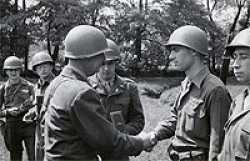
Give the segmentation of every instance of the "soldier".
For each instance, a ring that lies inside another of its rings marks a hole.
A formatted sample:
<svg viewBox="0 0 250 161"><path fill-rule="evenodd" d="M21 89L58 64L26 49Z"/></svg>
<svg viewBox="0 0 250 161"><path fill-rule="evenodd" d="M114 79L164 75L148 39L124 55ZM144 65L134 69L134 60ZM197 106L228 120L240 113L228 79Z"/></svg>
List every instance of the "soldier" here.
<svg viewBox="0 0 250 161"><path fill-rule="evenodd" d="M208 56L208 44L205 32L195 26L187 25L179 28L172 33L166 46L171 51L169 59L172 60L173 64L177 70L185 71L186 77L182 82L180 92L173 107L171 107L171 114L168 119L159 123L151 135L159 140L162 140L174 136L174 137L168 150L170 157L173 161L212 161L216 158L220 151L222 146L224 136L224 132L223 128L226 121L229 108L231 102L231 98L224 84L215 76L210 73L204 62L205 57Z"/></svg>
<svg viewBox="0 0 250 161"><path fill-rule="evenodd" d="M28 160L30 161L34 161L35 157L34 145L35 145L35 123L27 123L22 121L23 117L28 110L32 107L32 103L34 98L34 92L33 85L24 79L19 76L22 70L22 63L20 59L15 56L9 56L4 62L3 68L8 77L7 82L3 84L0 88L0 105L3 106L1 113L5 117L6 121L4 136L6 146L10 153L10 161L22 161L22 153L23 149L22 142L24 141L25 148L27 152Z"/></svg>
<svg viewBox="0 0 250 161"><path fill-rule="evenodd" d="M120 60L120 50L113 40L107 39L108 47L113 51L105 52L105 59L104 63L100 68L97 74L93 75L89 79L92 85L97 92L101 97L101 101L105 108L106 112L106 118L113 123L116 128L120 131L132 135L136 135L140 133L144 128L145 122L143 111L136 84L131 80L127 78L124 78L116 74L115 69L116 69L116 65ZM101 156L103 160L129 160L129 156L116 156L113 154L107 153L109 154L102 154Z"/></svg>
<svg viewBox="0 0 250 161"><path fill-rule="evenodd" d="M119 155L138 155L144 148L154 143L149 137L131 136L121 133L105 118L105 110L100 101L100 97L90 85L87 80L87 76L93 75L104 62L104 53L109 51L104 34L96 28L88 25L79 25L70 30L65 39L65 57L69 59L68 65L66 65L60 75L56 77L45 91L44 104L43 108L47 109L45 116L45 161L53 161L72 160L70 161L94 160L98 159L97 154L104 153L113 153Z"/></svg>
<svg viewBox="0 0 250 161"><path fill-rule="evenodd" d="M36 106L28 111L30 112L26 114L24 118L25 118L25 120L29 122L30 121L36 120L36 129L35 150L35 157L36 161L43 161L44 159L44 139L43 135L44 133L44 129L40 124L43 119L44 121L44 112L46 111L41 111L41 108L45 91L45 89L49 86L50 82L55 78L54 74L52 73L53 65L53 61L51 57L48 53L47 51L42 51L37 53L32 57L31 64L33 71L34 71L39 75L39 79L35 86L35 98Z"/></svg>
<svg viewBox="0 0 250 161"><path fill-rule="evenodd" d="M250 94L249 96L250 79L250 28L243 30L237 34L231 43L227 46L226 50L231 50L233 57L234 61L233 68L236 79L243 84L247 85L247 89L246 89L233 100L235 101L232 102L229 114L229 118L225 126L225 139L223 147L221 153L218 158L219 161L250 161L250 123L249 125L250 119Z"/></svg>

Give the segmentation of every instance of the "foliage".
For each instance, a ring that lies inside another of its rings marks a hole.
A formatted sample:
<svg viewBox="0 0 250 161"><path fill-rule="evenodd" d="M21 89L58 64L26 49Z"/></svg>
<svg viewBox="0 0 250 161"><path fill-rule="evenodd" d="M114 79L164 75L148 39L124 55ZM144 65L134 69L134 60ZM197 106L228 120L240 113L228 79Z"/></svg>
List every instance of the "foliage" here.
<svg viewBox="0 0 250 161"><path fill-rule="evenodd" d="M0 45L2 58L15 54L21 57L25 56L24 46L26 47L33 44L38 44L45 43L45 47L57 62L60 49L63 49L63 41L67 32L73 27L80 24L87 24L95 26L103 30L107 37L113 39L121 46L122 56L121 68L130 73L137 71L145 73L149 72L158 74L168 69L168 51L165 51L164 45L173 31L180 26L188 24L196 25L206 31L209 39L210 44L211 54L216 55L219 60L224 50L225 34L225 30L218 25L221 20L216 19L225 6L232 6L232 2L227 4L224 0L206 0L216 2L213 8L216 12L212 15L215 20L214 22L210 19L211 13L205 7L205 0L188 0L184 1L180 0L154 0L150 1L144 0L140 0L140 5L137 4L135 0L126 1L116 0L37 0L32 5L27 8L18 7L9 0L0 1L1 16L0 23L1 40ZM246 15L244 21L249 21Z"/></svg>
<svg viewBox="0 0 250 161"><path fill-rule="evenodd" d="M168 57L164 51L164 45L172 31L173 31L180 26L188 24L196 25L205 30L209 37L213 32L215 40L210 44L214 50L210 52L222 54L223 43L224 35L222 29L209 21L208 14L204 8L204 5L200 4L193 0L184 1L180 0L173 1L155 0L152 2L152 6L161 6L159 7L148 7L142 12L138 12L139 8L132 3L116 1L112 7L115 12L114 21L108 24L110 30L107 35L122 45L123 57L122 66L126 68L127 71L132 71L138 68L142 72L154 72L167 69L168 63L167 57ZM140 28L142 42L141 55L138 55L135 48L136 32ZM124 31L129 31L124 33Z"/></svg>
<svg viewBox="0 0 250 161"><path fill-rule="evenodd" d="M16 55L20 57L23 57L25 52L25 46L29 43L27 38L27 34L28 30L29 30L25 24L25 19L26 21L27 16L26 12L17 7L15 3L11 3L11 0L3 0L5 1L0 1L0 30L1 39L0 44L0 52L1 58L0 63L2 63L5 58L10 55Z"/></svg>

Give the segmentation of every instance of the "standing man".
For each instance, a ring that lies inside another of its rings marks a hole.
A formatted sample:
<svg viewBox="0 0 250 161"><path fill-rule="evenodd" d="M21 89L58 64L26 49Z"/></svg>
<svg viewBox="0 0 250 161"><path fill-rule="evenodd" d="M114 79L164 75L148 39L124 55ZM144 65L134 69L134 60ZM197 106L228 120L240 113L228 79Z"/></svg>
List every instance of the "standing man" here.
<svg viewBox="0 0 250 161"><path fill-rule="evenodd" d="M145 120L142 107L137 88L136 84L131 80L127 78L124 78L116 74L115 69L116 69L116 65L120 60L120 49L114 41L107 39L108 48L112 50L109 52L105 52L105 60L103 64L97 73L89 78L90 82L101 98L101 101L105 108L106 113L105 113L107 120L111 121L118 130L124 133L131 135L136 135L140 133L143 129L145 124ZM113 154L108 153L106 154L102 154L101 156L103 160L114 160L118 161L119 160L126 161L130 160L128 156L116 156Z"/></svg>
<svg viewBox="0 0 250 161"><path fill-rule="evenodd" d="M41 123L44 119L44 112L46 111L41 111L41 108L43 101L44 94L46 89L54 78L55 77L53 73L52 74L53 65L53 61L51 57L48 53L47 51L42 51L37 53L32 57L31 64L33 71L34 71L39 75L39 79L35 86L35 98L36 106L29 111L30 112L26 114L24 118L27 118L27 121L31 120L31 122L35 116L36 118L36 129L35 150L35 160L38 161L43 161L44 159L44 128Z"/></svg>
<svg viewBox="0 0 250 161"><path fill-rule="evenodd" d="M137 155L146 147L151 145L152 141L148 137L130 136L119 132L106 118L106 112L100 101L101 98L91 86L87 80L87 76L93 75L104 62L104 53L109 51L104 34L98 29L92 26L86 25L79 25L69 31L65 40L65 57L69 59L68 65L66 65L58 77L55 78L45 92L44 106L47 110L45 114L45 161L56 161L69 160L73 161L94 160L98 159L97 154L106 153L113 153L119 155Z"/></svg>
<svg viewBox="0 0 250 161"><path fill-rule="evenodd" d="M208 56L208 44L205 32L196 26L187 25L179 28L172 33L166 46L170 49L170 59L177 70L184 71L186 75L186 77L181 84L181 89L173 107L171 107L171 114L168 119L159 123L151 135L159 140L162 140L174 136L170 146L168 150L170 157L173 161L212 161L216 158L220 151L223 143L224 135L224 125L227 119L229 107L231 102L231 98L224 84L215 76L210 73L207 66L204 63L205 56Z"/></svg>
<svg viewBox="0 0 250 161"><path fill-rule="evenodd" d="M235 98L231 105L229 114L229 118L225 126L225 133L226 131L225 139L222 151L218 158L219 161L250 161L250 96L249 92L250 88L250 28L243 30L237 34L231 43L226 49L231 51L233 56L234 62L233 67L235 76L238 81L245 85L247 85L247 89L246 89L239 95Z"/></svg>
<svg viewBox="0 0 250 161"><path fill-rule="evenodd" d="M6 146L10 153L10 161L22 161L22 153L23 149L22 142L24 141L25 148L27 152L28 160L30 161L34 161L35 157L35 153L34 149L35 143L35 123L27 123L22 121L23 117L32 106L32 104L34 97L34 92L33 85L24 79L19 76L22 70L22 63L20 59L15 56L9 56L4 62L3 68L8 78L7 82L3 84L0 88L0 104L2 108L1 114L5 117L6 121L4 136Z"/></svg>

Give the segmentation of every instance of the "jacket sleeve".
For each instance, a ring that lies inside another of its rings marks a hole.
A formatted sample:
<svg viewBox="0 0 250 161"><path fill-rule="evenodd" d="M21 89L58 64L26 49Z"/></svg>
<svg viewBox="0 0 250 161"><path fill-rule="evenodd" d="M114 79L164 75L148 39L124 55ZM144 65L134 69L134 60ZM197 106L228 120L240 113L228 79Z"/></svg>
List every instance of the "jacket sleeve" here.
<svg viewBox="0 0 250 161"><path fill-rule="evenodd" d="M223 143L224 139L224 127L226 122L228 118L228 114L231 102L231 98L229 94L225 88L221 87L216 87L216 88L212 90L208 97L210 121L210 136L209 155L209 161L212 161L216 159L222 148Z"/></svg>
<svg viewBox="0 0 250 161"><path fill-rule="evenodd" d="M131 101L129 104L129 108L128 117L129 122L127 122L124 129L125 129L125 132L131 135L136 135L140 133L143 129L145 125L145 119L142 105L140 99L138 90L136 85L134 84L130 84L129 82L128 86L129 86L128 90L129 89Z"/></svg>
<svg viewBox="0 0 250 161"><path fill-rule="evenodd" d="M4 98L5 88L4 90L5 86L3 85L1 85L0 88L0 109L2 110L4 102Z"/></svg>
<svg viewBox="0 0 250 161"><path fill-rule="evenodd" d="M104 109L100 103L100 99L96 92L92 90L88 90L82 92L76 96L71 105L70 112L70 117L77 131L83 140L87 144L98 152L110 152L114 153L118 155L127 155L134 156L139 155L142 150L143 146L142 141L139 137L126 135L121 133L117 130L115 128L111 123L105 119L104 114Z"/></svg>
<svg viewBox="0 0 250 161"><path fill-rule="evenodd" d="M0 87L0 117L5 117L6 115L6 111L3 107L4 102L4 98L5 88L4 90L5 86L2 84Z"/></svg>
<svg viewBox="0 0 250 161"><path fill-rule="evenodd" d="M158 124L154 130L156 136L158 140L161 140L172 137L175 133L177 121L177 103L179 99L180 95L180 93L179 93L176 100L175 101L174 105L171 107L170 116L170 117L165 120L162 121L158 123Z"/></svg>

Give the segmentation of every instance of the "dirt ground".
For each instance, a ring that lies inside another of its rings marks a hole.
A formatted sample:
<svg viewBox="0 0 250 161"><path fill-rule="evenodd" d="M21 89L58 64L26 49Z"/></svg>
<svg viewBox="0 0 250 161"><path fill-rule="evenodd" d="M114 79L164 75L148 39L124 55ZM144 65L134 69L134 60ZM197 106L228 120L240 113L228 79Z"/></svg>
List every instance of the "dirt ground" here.
<svg viewBox="0 0 250 161"><path fill-rule="evenodd" d="M168 86L169 88L163 92L159 98L152 98L145 95L140 95L141 99L144 109L146 120L146 124L143 132L148 132L154 129L158 122L164 119L169 115L169 111L172 104L179 89L178 85L181 79L157 78L152 79L138 79L138 85L140 94L141 94L144 87L158 90L164 87ZM167 161L169 160L167 152L168 145L171 140L164 140L159 143L154 149L151 153L142 152L140 156L135 157L131 157L131 161ZM244 86L240 86L232 80L227 86L233 98L245 87ZM6 150L2 136L0 136L0 161L5 161L9 160L8 152Z"/></svg>

